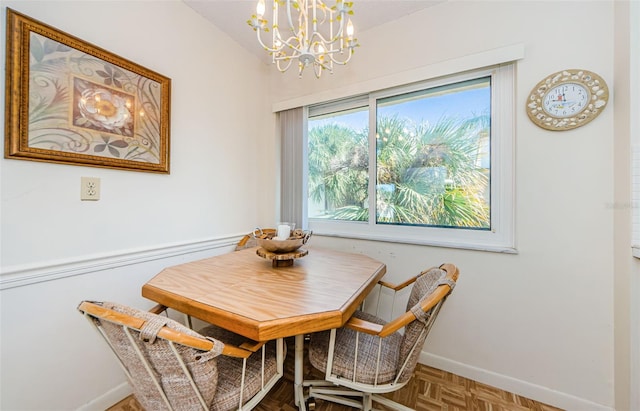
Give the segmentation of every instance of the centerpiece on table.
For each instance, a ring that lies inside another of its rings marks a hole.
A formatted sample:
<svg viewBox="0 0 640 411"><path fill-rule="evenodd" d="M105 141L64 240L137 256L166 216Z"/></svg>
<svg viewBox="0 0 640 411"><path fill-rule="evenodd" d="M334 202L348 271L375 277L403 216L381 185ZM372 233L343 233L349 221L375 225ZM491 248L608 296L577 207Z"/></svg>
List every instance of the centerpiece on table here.
<svg viewBox="0 0 640 411"><path fill-rule="evenodd" d="M256 252L260 257L272 260L273 267L277 267L292 266L295 258L303 257L308 254L308 250L300 248L307 243L313 232L300 229L295 229L295 224L289 223L280 223L276 232L265 232L259 228L254 229L254 235L258 248Z"/></svg>

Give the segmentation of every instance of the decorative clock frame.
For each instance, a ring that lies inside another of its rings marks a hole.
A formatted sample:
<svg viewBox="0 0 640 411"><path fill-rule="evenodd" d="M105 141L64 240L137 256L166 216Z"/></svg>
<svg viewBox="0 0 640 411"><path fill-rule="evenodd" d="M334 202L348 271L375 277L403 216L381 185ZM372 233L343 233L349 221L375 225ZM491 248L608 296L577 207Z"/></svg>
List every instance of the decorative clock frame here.
<svg viewBox="0 0 640 411"><path fill-rule="evenodd" d="M609 93L606 82L597 74L587 70L579 69L567 69L552 74L543 79L533 88L528 97L526 107L528 116L533 123L542 128L553 131L561 131L570 130L585 125L597 117L604 109L608 103ZM565 92L574 94L575 100L570 100L565 97Z"/></svg>

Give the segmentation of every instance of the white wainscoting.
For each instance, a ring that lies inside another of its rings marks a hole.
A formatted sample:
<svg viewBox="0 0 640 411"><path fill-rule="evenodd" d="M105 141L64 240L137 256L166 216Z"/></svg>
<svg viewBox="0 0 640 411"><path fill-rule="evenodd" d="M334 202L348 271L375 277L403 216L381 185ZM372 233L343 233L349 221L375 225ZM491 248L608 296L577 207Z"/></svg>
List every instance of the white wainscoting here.
<svg viewBox="0 0 640 411"><path fill-rule="evenodd" d="M116 387L90 402L78 408L76 411L104 411L126 398L133 393L130 386L126 381Z"/></svg>
<svg viewBox="0 0 640 411"><path fill-rule="evenodd" d="M231 251L242 235L213 238L182 243L170 244L149 248L109 254L88 256L86 258L64 261L57 261L44 265L21 266L7 267L0 275L0 290L7 290L64 278L78 276L165 259L175 264L176 259L191 260L195 257L200 259L204 255L213 255ZM419 359L421 363L441 369L533 399L566 409L613 411L611 408L541 386L458 362L423 351ZM84 411L103 410L130 394L130 388L123 382L108 389L102 394L76 409Z"/></svg>
<svg viewBox="0 0 640 411"><path fill-rule="evenodd" d="M235 246L235 245L243 235L237 235L213 238L181 243L169 244L142 249L87 256L80 259L57 261L51 261L45 264L24 265L4 268L0 274L0 290L8 289L32 284L74 276L136 264L184 255Z"/></svg>
<svg viewBox="0 0 640 411"><path fill-rule="evenodd" d="M126 251L30 265L5 267L0 277L2 312L1 332L3 373L13 377L2 381L2 409L72 409L85 411L104 410L129 395L131 391L122 372L113 359L112 354L74 309L82 299L95 299L121 302L143 308L154 303L139 296L142 284L165 267L231 252L242 235L238 234ZM99 370L99 377L87 379L87 375L92 374ZM40 392L36 397L31 393L35 391Z"/></svg>

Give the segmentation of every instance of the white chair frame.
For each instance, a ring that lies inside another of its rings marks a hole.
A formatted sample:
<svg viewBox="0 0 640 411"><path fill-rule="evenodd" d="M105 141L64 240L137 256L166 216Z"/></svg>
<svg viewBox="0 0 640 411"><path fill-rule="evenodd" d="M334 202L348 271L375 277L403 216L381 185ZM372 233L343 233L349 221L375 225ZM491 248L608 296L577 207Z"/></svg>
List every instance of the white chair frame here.
<svg viewBox="0 0 640 411"><path fill-rule="evenodd" d="M384 325L372 324L356 318L350 319L345 326L356 331L353 378L349 379L341 377L332 372L337 328L330 331L329 347L325 378L324 380L308 380L303 383L308 389L308 399L321 399L368 411L375 410L372 403L376 402L399 411L416 411L385 397L380 394L398 391L410 381L397 382L406 367L411 354L422 348L418 343L422 338L417 338L402 366L396 373L396 378L391 382L383 384L377 384L379 362L383 338L401 328L417 318L410 310L402 316ZM360 383L356 381L357 373L357 356L360 332L378 336L379 340L375 379L373 384ZM426 312L431 311L420 337L428 335L444 302L454 286L458 275L458 268L451 264L444 264L440 267L447 271L447 278L438 287L421 305L422 310ZM391 288L394 292L391 310L392 314L398 291L413 283L420 276L417 276L397 286L381 281L376 304L376 317L380 308L380 298L382 287ZM383 332L383 326L390 329Z"/></svg>

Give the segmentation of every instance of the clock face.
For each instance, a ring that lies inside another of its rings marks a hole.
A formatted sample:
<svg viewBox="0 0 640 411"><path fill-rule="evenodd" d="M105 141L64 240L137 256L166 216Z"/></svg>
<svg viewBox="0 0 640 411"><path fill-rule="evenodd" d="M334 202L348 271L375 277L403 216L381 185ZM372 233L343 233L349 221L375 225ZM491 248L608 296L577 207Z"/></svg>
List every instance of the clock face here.
<svg viewBox="0 0 640 411"><path fill-rule="evenodd" d="M586 107L589 100L589 92L585 87L577 83L565 83L552 88L549 91L543 98L543 108L547 113L556 117L563 118L571 117L581 112Z"/></svg>
<svg viewBox="0 0 640 411"><path fill-rule="evenodd" d="M585 125L597 117L606 107L608 100L608 88L604 80L595 73L580 69L569 69L554 73L541 80L532 90L528 96L526 106L527 114L531 121L542 128L553 131L561 131L570 130Z"/></svg>

